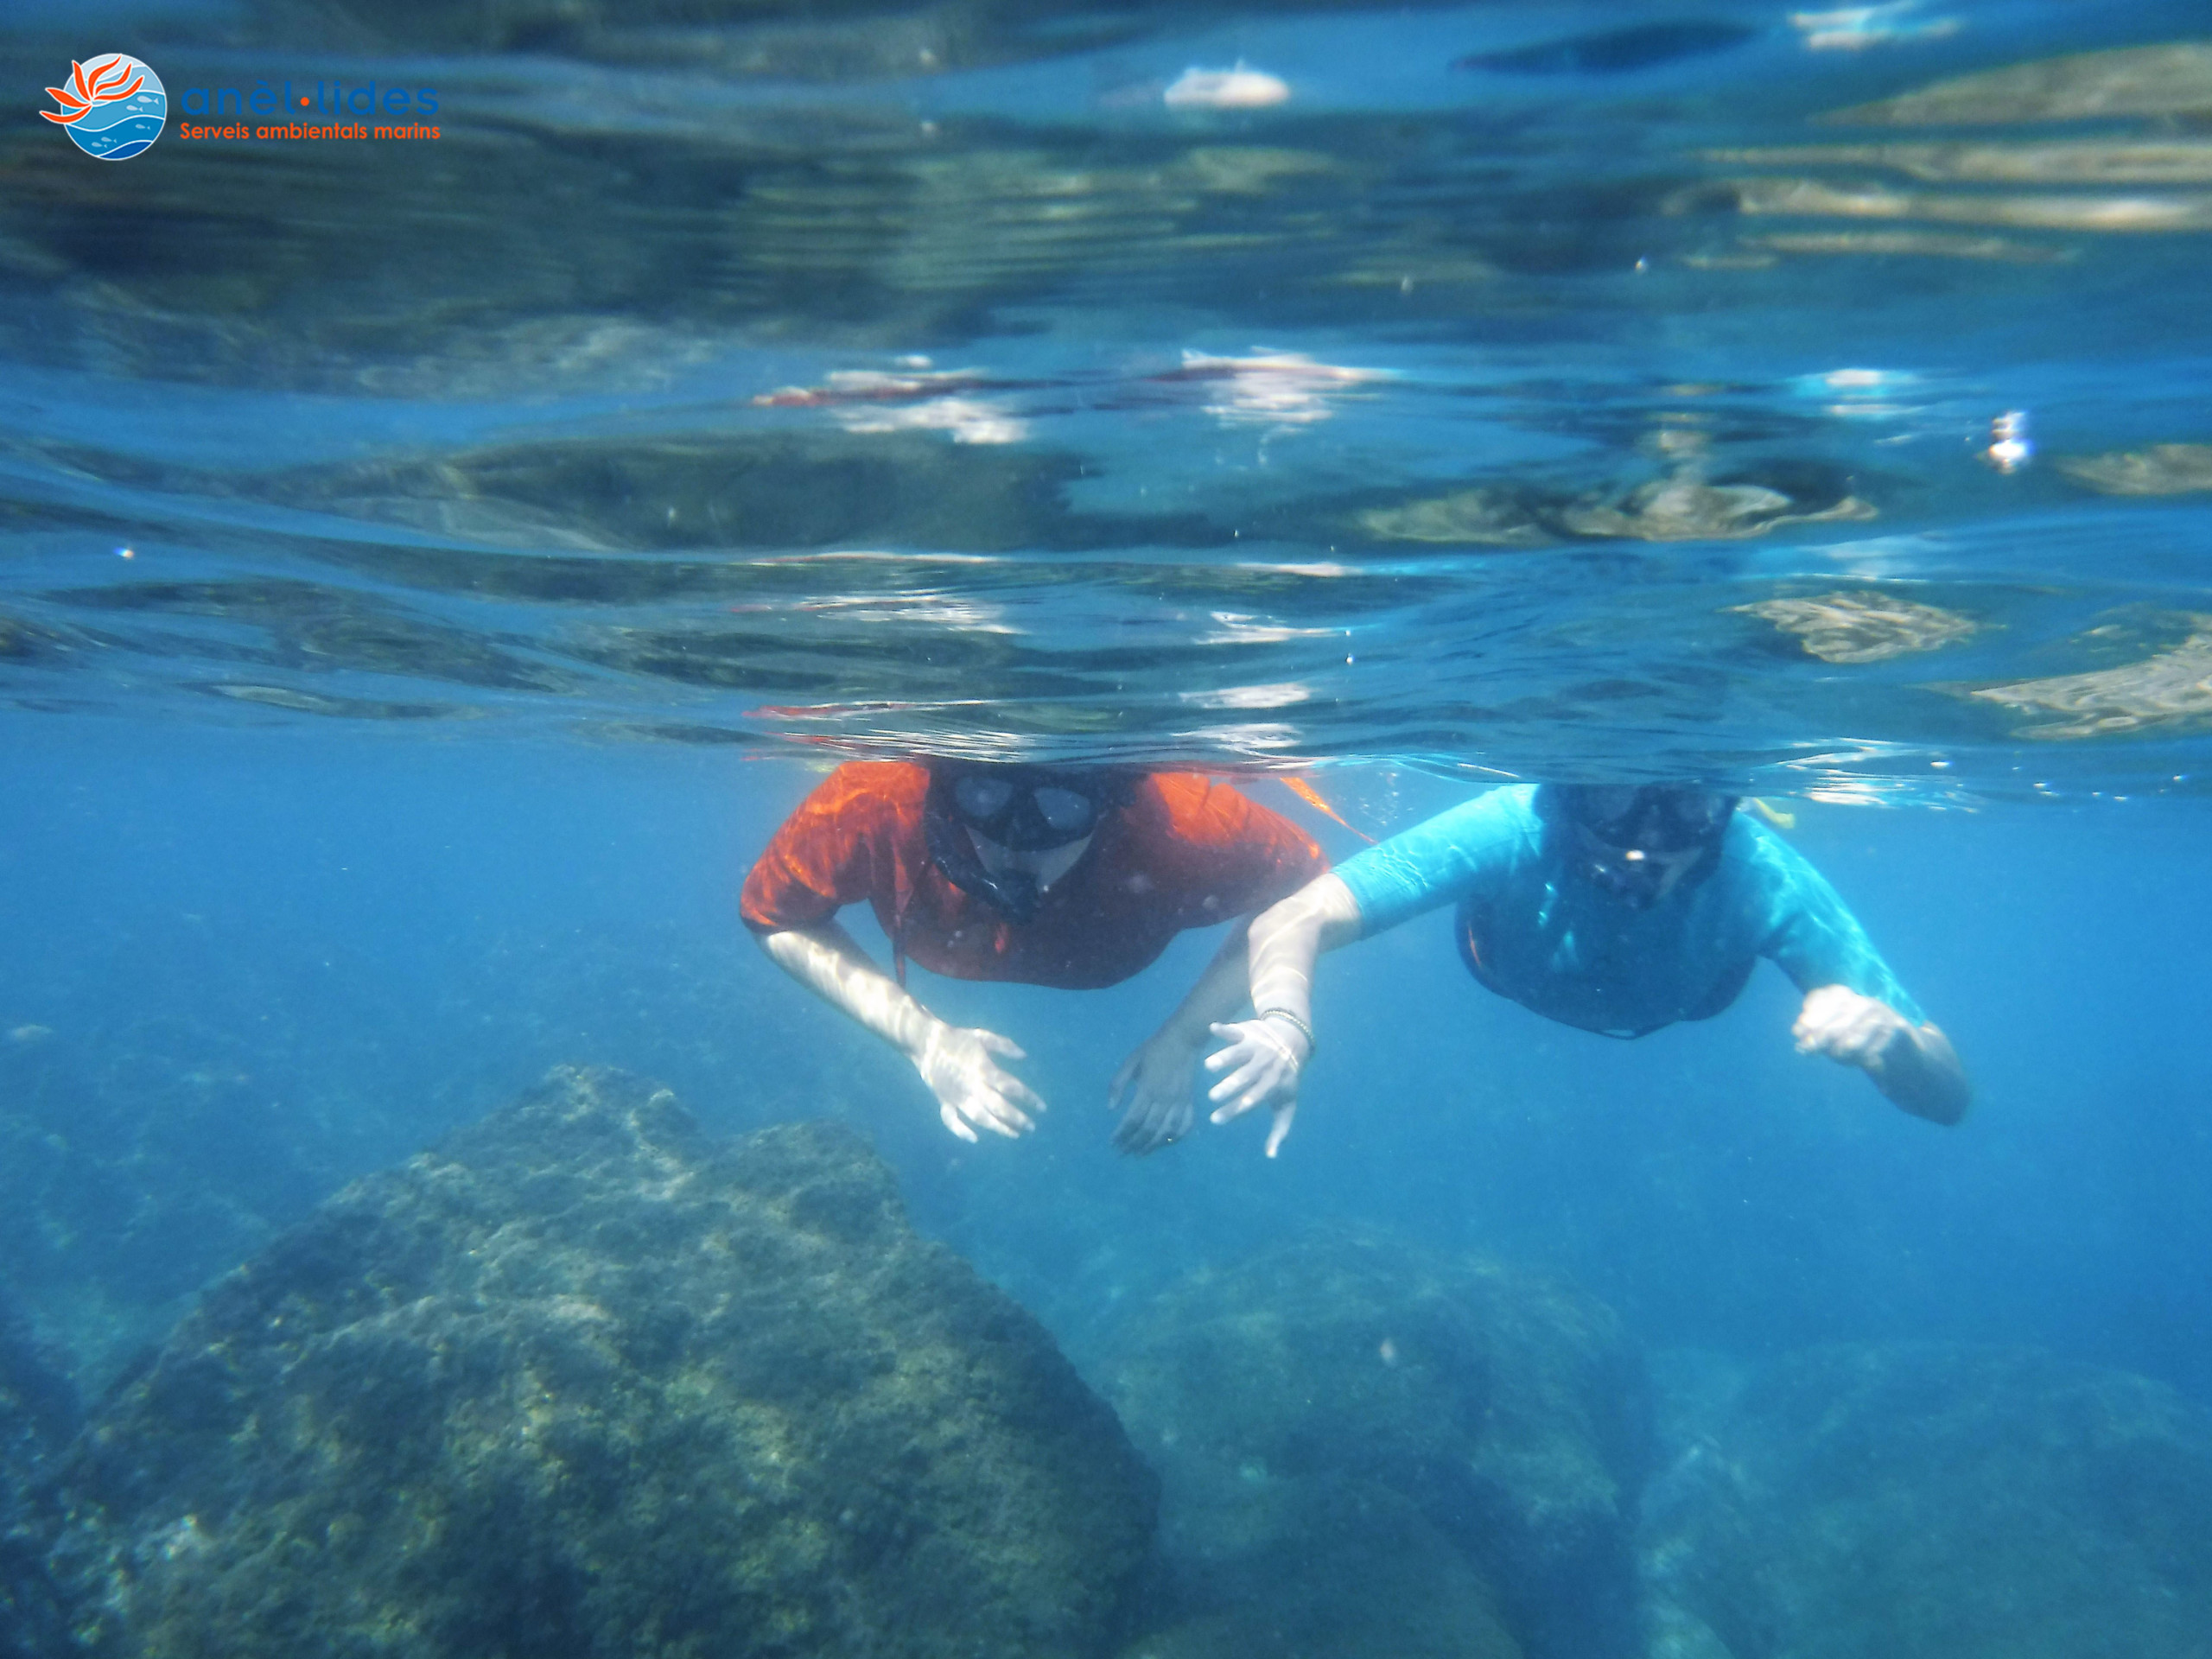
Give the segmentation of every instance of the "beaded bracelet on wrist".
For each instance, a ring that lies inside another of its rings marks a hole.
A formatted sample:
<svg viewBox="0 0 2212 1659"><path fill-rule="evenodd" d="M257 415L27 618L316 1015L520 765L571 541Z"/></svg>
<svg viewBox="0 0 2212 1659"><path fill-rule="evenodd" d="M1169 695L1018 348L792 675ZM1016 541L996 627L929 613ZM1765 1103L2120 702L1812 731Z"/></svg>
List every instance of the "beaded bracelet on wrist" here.
<svg viewBox="0 0 2212 1659"><path fill-rule="evenodd" d="M1307 1059L1311 1059L1318 1049L1318 1044L1312 1028L1304 1020L1286 1008L1272 1007L1256 1011L1255 1018L1262 1020L1278 1018L1287 1022L1300 1033L1308 1045Z"/></svg>

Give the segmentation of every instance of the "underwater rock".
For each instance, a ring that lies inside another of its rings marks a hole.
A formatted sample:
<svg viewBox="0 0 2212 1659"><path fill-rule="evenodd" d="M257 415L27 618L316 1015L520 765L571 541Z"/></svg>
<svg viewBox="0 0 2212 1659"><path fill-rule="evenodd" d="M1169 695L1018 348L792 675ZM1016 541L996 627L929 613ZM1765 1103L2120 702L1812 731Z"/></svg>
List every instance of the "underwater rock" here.
<svg viewBox="0 0 2212 1659"><path fill-rule="evenodd" d="M1738 238L1733 250L1692 257L1692 264L1751 264L1783 256L1903 255L2024 264L2063 262L2081 256L2080 237L2198 232L2212 222L2202 190L2212 151L2188 132L2212 106L2212 43L2184 41L2053 57L1967 75L1817 118L1827 125L1890 128L2034 127L2069 121L2097 122L2101 129L2078 137L1935 134L1937 142L1776 146L1707 150L1707 162L1782 169L1770 176L1701 179L1662 204L1662 213L1734 212L1746 216L1831 222ZM1863 47L1874 38L1897 38L1901 19L1877 22L1891 7L1797 14L1809 46ZM1949 31L1956 18L1901 24L1906 34ZM2026 236L1944 230L1943 226L2025 231ZM1904 186L1869 173L1900 172L1926 188ZM2130 117L2145 124L2132 132L2114 126Z"/></svg>
<svg viewBox="0 0 2212 1659"><path fill-rule="evenodd" d="M2067 192L1993 194L1978 191L1910 190L1873 182L1838 183L1804 176L1715 181L1671 198L1663 211L1681 213L1721 202L1745 216L1883 221L1915 220L2102 234L2202 231L2212 223L2212 210L2197 193L2157 195L2135 191L2126 194L2092 195Z"/></svg>
<svg viewBox="0 0 2212 1659"><path fill-rule="evenodd" d="M1871 664L1936 649L1973 636L1980 626L1960 613L1876 592L1837 591L1816 596L1779 597L1728 608L1732 612L1757 616L1798 639L1805 652L1823 661L1842 664Z"/></svg>
<svg viewBox="0 0 2212 1659"><path fill-rule="evenodd" d="M2032 124L2062 121L2132 117L2183 117L2212 111L2212 42L2181 41L2051 57L1948 79L1902 95L1832 113L1821 118L1835 124L1893 125Z"/></svg>
<svg viewBox="0 0 2212 1659"><path fill-rule="evenodd" d="M1875 143L1712 149L1701 152L1702 159L1717 164L1789 168L1839 168L1894 169L1923 183L2101 185L2186 185L2212 182L2212 143L2196 138L2139 142L2071 139L2048 143L2011 142Z"/></svg>
<svg viewBox="0 0 2212 1659"><path fill-rule="evenodd" d="M45 1493L45 1478L53 1459L77 1430L78 1407L73 1389L37 1343L14 1309L0 1300L0 1659L38 1659L67 1651L69 1623L43 1563L59 1529L60 1515Z"/></svg>
<svg viewBox="0 0 2212 1659"><path fill-rule="evenodd" d="M2103 494L2151 496L2212 491L2212 443L2163 443L2142 450L2059 459L2059 471Z"/></svg>
<svg viewBox="0 0 2212 1659"><path fill-rule="evenodd" d="M1164 1555L1188 1573L1175 1592L1186 1618L1142 1652L1229 1651L1235 1640L1207 1645L1192 1632L1236 1620L1245 1652L1528 1654L1585 1659L1630 1651L1634 1626L1629 1533L1644 1464L1646 1411L1641 1364L1611 1312L1559 1283L1487 1264L1447 1261L1372 1236L1316 1235L1236 1268L1196 1274L1139 1316L1102 1374L1133 1435L1165 1476ZM1364 1624L1363 1640L1321 1638L1315 1610L1332 1607L1344 1625Z"/></svg>
<svg viewBox="0 0 2212 1659"><path fill-rule="evenodd" d="M1563 510L1560 521L1575 535L1662 542L1758 537L1783 524L1863 521L1878 517L1875 508L1854 496L1809 508L1783 492L1751 482L1708 483L1697 477L1676 477L1641 485L1619 501L1579 504Z"/></svg>
<svg viewBox="0 0 2212 1659"><path fill-rule="evenodd" d="M2212 1623L2212 1421L2165 1386L2133 1376L2059 1362L2037 1351L1937 1344L1828 1346L1788 1356L1765 1369L1704 1421L1649 1496L1642 1557L1652 1611L1653 1653L1707 1659L2084 1659L2108 1654L2159 1659L2204 1655Z"/></svg>
<svg viewBox="0 0 2212 1659"><path fill-rule="evenodd" d="M105 1650L183 1656L1083 1656L1109 1648L1148 1548L1156 1487L1110 1414L1021 1308L908 1227L888 1170L848 1132L824 1124L776 1128L734 1142L707 1140L671 1096L620 1073L559 1070L533 1095L399 1167L356 1183L208 1292L158 1352L104 1402L64 1471L79 1526L71 1560Z"/></svg>
<svg viewBox="0 0 2212 1659"><path fill-rule="evenodd" d="M2045 247L1998 237L1908 231L1783 232L1737 239L1740 252L1686 256L1684 263L1698 269L1753 269L1774 264L1779 255L1910 257L2016 264L2061 264L2074 257L2071 251Z"/></svg>
<svg viewBox="0 0 2212 1659"><path fill-rule="evenodd" d="M1376 539L1530 548L1574 541L1632 540L1659 543L1754 539L1788 524L1866 521L1878 516L1876 507L1845 490L1823 491L1816 499L1745 479L1710 483L1693 468L1621 492L1567 497L1528 486L1481 486L1363 513L1359 525Z"/></svg>
<svg viewBox="0 0 2212 1659"><path fill-rule="evenodd" d="M1554 505L1523 487L1487 486L1412 501L1399 506L1371 509L1359 515L1359 527L1379 540L1530 548L1554 546L1561 537L1556 524L1545 522Z"/></svg>
<svg viewBox="0 0 2212 1659"><path fill-rule="evenodd" d="M2212 616L2191 614L2195 628L2182 642L2141 660L2114 667L1998 685L1964 689L1963 695L2032 717L2039 722L2018 728L2019 735L2044 740L2074 740L2134 733L2152 728L2198 724L2212 717Z"/></svg>
<svg viewBox="0 0 2212 1659"><path fill-rule="evenodd" d="M1204 1596L1170 1593L1160 1624L1125 1649L1118 1659L1522 1659L1495 1589L1481 1569L1403 1497L1372 1483L1314 1478L1275 1479L1249 1475L1238 1477L1245 1491L1181 1506L1179 1542L1185 1557L1205 1572Z"/></svg>

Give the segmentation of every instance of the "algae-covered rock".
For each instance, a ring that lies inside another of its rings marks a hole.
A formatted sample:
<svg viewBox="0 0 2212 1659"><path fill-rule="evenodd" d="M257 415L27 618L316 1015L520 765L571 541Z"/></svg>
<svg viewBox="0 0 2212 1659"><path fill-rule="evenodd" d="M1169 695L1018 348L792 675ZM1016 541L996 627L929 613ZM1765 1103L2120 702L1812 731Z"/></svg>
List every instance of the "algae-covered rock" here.
<svg viewBox="0 0 2212 1659"><path fill-rule="evenodd" d="M2088 739L2128 734L2152 728L2200 724L2212 715L2212 616L2193 613L2183 619L2194 627L2182 641L2137 660L2107 668L1996 685L1961 688L1964 696L2018 712L2035 722L2017 728L2021 735L2050 741ZM2117 630L2100 629L2108 637Z"/></svg>
<svg viewBox="0 0 2212 1659"><path fill-rule="evenodd" d="M1977 632L1980 625L1963 614L1877 591L1837 591L1818 595L1783 595L1728 608L1732 612L1760 617L1782 632L1796 637L1807 654L1836 664L1874 664L1962 641Z"/></svg>
<svg viewBox="0 0 2212 1659"><path fill-rule="evenodd" d="M101 1598L100 1638L117 1650L175 1656L1076 1656L1109 1646L1150 1540L1154 1484L1113 1419L1027 1315L950 1254L911 1232L886 1167L842 1129L784 1127L727 1144L705 1140L672 1097L619 1074L562 1071L533 1096L404 1166L355 1184L207 1294L145 1368L100 1406L67 1471L79 1514L79 1573Z"/></svg>
<svg viewBox="0 0 2212 1659"><path fill-rule="evenodd" d="M1180 1592L1196 1618L1220 1618L1224 1603L1247 1622L1246 1640L1275 1652L1511 1653L1591 1659L1629 1651L1634 1626L1629 1533L1644 1459L1645 1408L1640 1362L1611 1312L1560 1284L1489 1264L1447 1261L1372 1237L1321 1234L1233 1269L1197 1274L1142 1314L1103 1376L1126 1423L1166 1478L1165 1555L1185 1570ZM1308 1599L1363 1607L1366 1641L1326 1640L1297 1610ZM1450 1562L1452 1572L1392 1573L1379 1565L1427 1560ZM1250 1621L1270 1618L1303 1637L1287 1645Z"/></svg>
<svg viewBox="0 0 2212 1659"><path fill-rule="evenodd" d="M1633 540L1658 543L1755 539L1785 525L1869 520L1878 516L1876 508L1812 468L1798 466L1789 491L1747 477L1708 482L1694 466L1623 490L1607 489L1573 496L1528 484L1485 486L1367 511L1357 520L1363 531L1379 540L1471 544L1523 549L1592 540Z"/></svg>
<svg viewBox="0 0 2212 1659"><path fill-rule="evenodd" d="M2160 443L2141 450L2062 458L2056 462L2060 472L2105 494L2128 496L2160 496L2212 491L2212 443Z"/></svg>
<svg viewBox="0 0 2212 1659"><path fill-rule="evenodd" d="M1643 1550L1658 1654L1732 1659L2196 1659L2212 1653L2212 1421L2166 1387L2137 1376L2059 1362L2033 1351L1909 1344L1825 1347L1784 1357L1709 1410L1667 1475L1653 1485Z"/></svg>
<svg viewBox="0 0 2212 1659"><path fill-rule="evenodd" d="M45 1558L54 1540L60 1516L43 1490L52 1459L76 1430L77 1404L73 1389L5 1300L0 1300L0 1659L40 1659L67 1651L68 1619L47 1572Z"/></svg>

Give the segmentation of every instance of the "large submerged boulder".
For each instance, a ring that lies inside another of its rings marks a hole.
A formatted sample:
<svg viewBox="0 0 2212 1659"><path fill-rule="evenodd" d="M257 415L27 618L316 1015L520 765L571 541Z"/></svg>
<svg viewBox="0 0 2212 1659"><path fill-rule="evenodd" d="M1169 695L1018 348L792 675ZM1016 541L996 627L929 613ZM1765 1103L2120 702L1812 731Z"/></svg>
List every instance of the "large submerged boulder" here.
<svg viewBox="0 0 2212 1659"><path fill-rule="evenodd" d="M78 1408L73 1388L14 1309L0 1299L0 1659L43 1659L68 1650L68 1618L48 1573L45 1560L58 1535L60 1511L48 1490L51 1465L77 1427Z"/></svg>
<svg viewBox="0 0 2212 1659"><path fill-rule="evenodd" d="M2133 1376L2060 1362L2034 1351L1930 1344L1822 1347L1783 1357L1731 1393L1715 1392L1667 1474L1652 1485L1643 1553L1654 1619L1653 1659L2203 1659L2212 1654L2212 1420L2165 1386Z"/></svg>
<svg viewBox="0 0 2212 1659"><path fill-rule="evenodd" d="M1630 1537L1647 1447L1642 1363L1611 1312L1560 1283L1487 1263L1443 1260L1378 1237L1322 1233L1230 1270L1200 1272L1140 1315L1103 1378L1127 1424L1165 1478L1164 1557L1184 1570L1173 1592L1186 1616L1183 1637L1147 1646L1158 1654L1258 1647L1275 1653L1508 1655L1518 1649L1546 1659L1604 1659L1631 1651L1637 1635Z"/></svg>
<svg viewBox="0 0 2212 1659"><path fill-rule="evenodd" d="M1031 1318L950 1253L910 1231L887 1168L849 1133L830 1126L780 1127L733 1143L705 1140L671 1096L620 1074L559 1071L532 1096L397 1168L355 1184L207 1294L143 1370L111 1392L72 1455L76 1572L98 1645L181 1659L327 1655L483 1659L864 1655L874 1659L1089 1655L1111 1647L1148 1551L1155 1486L1116 1423Z"/></svg>

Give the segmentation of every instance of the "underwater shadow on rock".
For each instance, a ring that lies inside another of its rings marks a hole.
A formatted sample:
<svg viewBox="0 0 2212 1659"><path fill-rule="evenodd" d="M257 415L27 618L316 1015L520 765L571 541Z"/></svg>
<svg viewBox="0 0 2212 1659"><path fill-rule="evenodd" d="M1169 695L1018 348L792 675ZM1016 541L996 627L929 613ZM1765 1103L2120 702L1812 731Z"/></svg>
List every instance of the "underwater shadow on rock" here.
<svg viewBox="0 0 2212 1659"><path fill-rule="evenodd" d="M402 1166L354 1184L207 1294L162 1346L98 1406L64 1472L76 1525L59 1556L84 1596L79 1618L97 1650L243 1659L306 1654L480 1659L854 1655L889 1659L1097 1655L1117 1639L1149 1548L1156 1487L1117 1424L1029 1316L948 1251L912 1233L888 1171L851 1133L828 1125L780 1126L733 1142L705 1138L670 1095L620 1073L560 1069L531 1096Z"/></svg>

